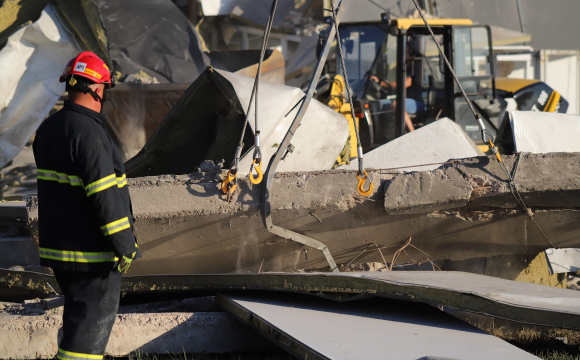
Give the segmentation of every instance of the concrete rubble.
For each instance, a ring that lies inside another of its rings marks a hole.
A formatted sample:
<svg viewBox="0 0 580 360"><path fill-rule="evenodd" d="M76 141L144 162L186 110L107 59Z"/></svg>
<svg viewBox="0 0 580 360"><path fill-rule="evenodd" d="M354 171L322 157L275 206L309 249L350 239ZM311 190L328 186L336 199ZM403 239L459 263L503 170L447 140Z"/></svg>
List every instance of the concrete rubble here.
<svg viewBox="0 0 580 360"><path fill-rule="evenodd" d="M217 307L212 296L137 305L121 306L106 351L106 355L115 356L126 356L134 352L151 353L224 353L246 351L257 352L267 350L274 346L255 331L247 328ZM62 322L63 300L62 296L49 299L26 300L24 304L8 303L0 303L0 359L51 359L56 355Z"/></svg>

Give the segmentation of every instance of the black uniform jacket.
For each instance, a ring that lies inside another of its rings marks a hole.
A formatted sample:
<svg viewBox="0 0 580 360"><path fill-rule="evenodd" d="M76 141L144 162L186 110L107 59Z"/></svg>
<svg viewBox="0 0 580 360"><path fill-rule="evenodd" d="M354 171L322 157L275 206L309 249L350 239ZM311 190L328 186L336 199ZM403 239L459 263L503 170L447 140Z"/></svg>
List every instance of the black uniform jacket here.
<svg viewBox="0 0 580 360"><path fill-rule="evenodd" d="M66 100L63 109L46 119L38 129L33 145L33 149L37 167L40 258L41 265L64 270L89 271L102 271L113 270L119 259L123 256L131 257L135 253L135 259L141 256L132 230L133 222L131 204L124 167L120 153L103 127L105 120L105 116L82 106Z"/></svg>

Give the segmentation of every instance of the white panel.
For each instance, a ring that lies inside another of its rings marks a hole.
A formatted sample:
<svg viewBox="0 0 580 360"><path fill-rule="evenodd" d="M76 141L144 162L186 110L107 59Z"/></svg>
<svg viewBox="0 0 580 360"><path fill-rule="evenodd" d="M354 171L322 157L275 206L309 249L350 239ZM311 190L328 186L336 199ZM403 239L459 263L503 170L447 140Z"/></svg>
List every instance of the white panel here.
<svg viewBox="0 0 580 360"><path fill-rule="evenodd" d="M230 15L236 6L237 0L201 0L201 4L203 13L206 16Z"/></svg>
<svg viewBox="0 0 580 360"><path fill-rule="evenodd" d="M580 271L580 249L572 248L565 248L561 249L549 249L545 251L548 261L550 265L550 274L558 273L575 272Z"/></svg>
<svg viewBox="0 0 580 360"><path fill-rule="evenodd" d="M450 159L458 159L484 155L462 130L460 126L448 118L444 118L400 137L379 147L364 155L364 168L370 168L379 169L444 162ZM406 172L433 170L442 165L430 165L428 166L416 166L400 170ZM358 169L358 159L354 159L349 166L340 167L346 169Z"/></svg>
<svg viewBox="0 0 580 360"><path fill-rule="evenodd" d="M307 353L315 353L319 359L349 360L376 360L391 359L406 360L429 359L463 359L467 360L486 359L538 359L537 357L473 326L451 316L429 305L409 302L392 302L388 300L380 299L339 302L307 295L297 296L288 295L284 296L269 293L257 295L248 294L224 295L230 303L225 308L236 308L252 314L252 324L260 324L260 329L265 332L267 337L277 342L281 338L273 334L277 331L285 335L279 343L283 348L291 344L290 349L307 348Z"/></svg>
<svg viewBox="0 0 580 360"><path fill-rule="evenodd" d="M34 133L38 127L65 89L65 85L59 82L59 78L67 62L79 53L70 36L61 25L51 7L47 6L43 11L40 17L35 23L26 26L11 35L6 45L0 52L0 166L3 166L17 155Z"/></svg>
<svg viewBox="0 0 580 360"><path fill-rule="evenodd" d="M201 0L201 8L205 16L230 15L236 6L238 0Z"/></svg>
<svg viewBox="0 0 580 360"><path fill-rule="evenodd" d="M580 114L579 103L580 94L578 89L579 85L579 63L580 51L572 50L561 51L555 50L542 50L543 68L542 74L544 82L562 95L569 103L569 107L567 113L572 114Z"/></svg>
<svg viewBox="0 0 580 360"><path fill-rule="evenodd" d="M558 152L580 152L580 116L555 113L551 113L528 111L515 111L509 112L510 122L514 136L515 147L517 152L543 153Z"/></svg>
<svg viewBox="0 0 580 360"><path fill-rule="evenodd" d="M278 165L277 172L330 170L347 141L348 135L348 123L345 117L337 113L323 104L313 99L302 121L291 142L295 149L293 153L287 155L285 160ZM261 151L263 155L263 168L264 172L270 158L278 150L277 145L281 143L300 108L300 101L305 95L300 89L262 81L259 88L259 124ZM216 70L232 84L243 108L247 110L255 78L248 77L219 70ZM247 174L253 159L253 148L240 160L239 174ZM251 130L255 132L255 108L253 104L249 112Z"/></svg>

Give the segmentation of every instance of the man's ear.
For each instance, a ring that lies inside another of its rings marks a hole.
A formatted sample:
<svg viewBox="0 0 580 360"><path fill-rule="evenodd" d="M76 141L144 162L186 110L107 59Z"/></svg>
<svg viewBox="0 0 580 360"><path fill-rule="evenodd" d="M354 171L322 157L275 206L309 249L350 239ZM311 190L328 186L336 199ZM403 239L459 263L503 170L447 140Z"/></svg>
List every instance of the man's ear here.
<svg viewBox="0 0 580 360"><path fill-rule="evenodd" d="M103 86L99 84L95 84L95 85L91 87L94 92L101 97L102 97L103 93L104 86Z"/></svg>

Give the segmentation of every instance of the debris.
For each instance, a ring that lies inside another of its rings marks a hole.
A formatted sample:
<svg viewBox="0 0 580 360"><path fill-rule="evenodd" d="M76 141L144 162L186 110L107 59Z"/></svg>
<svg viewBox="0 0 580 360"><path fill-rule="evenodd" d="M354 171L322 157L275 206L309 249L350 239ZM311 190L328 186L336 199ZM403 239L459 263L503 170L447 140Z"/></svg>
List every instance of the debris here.
<svg viewBox="0 0 580 360"><path fill-rule="evenodd" d="M421 164L440 163L445 162L451 159L460 159L485 155L454 121L444 118L404 135L381 146L365 154L364 161L365 168L379 169L403 167L400 171L409 172L432 170L441 167L441 165L423 165ZM349 165L338 168L351 170L358 169L358 160L354 158Z"/></svg>
<svg viewBox="0 0 580 360"><path fill-rule="evenodd" d="M187 90L140 152L126 163L127 177L140 177L167 174L187 174L193 172L205 160L217 161L224 159L226 164L231 164L246 117L245 112L253 85L253 79L224 71L208 68ZM280 164L278 171L293 171L326 170L330 169L343 148L348 136L348 125L341 116L314 99L292 143L299 150L290 155ZM263 82L260 87L261 97L259 114L263 119L260 127L263 157L268 160L278 148L272 148L272 144L280 143L289 125L298 109L304 94L298 89L271 83ZM247 131L244 141L243 156L240 162L240 174L247 174L253 161L251 148L254 140L253 128L254 124L250 121L251 131ZM253 118L253 107L249 116ZM191 114L197 114L192 120Z"/></svg>

